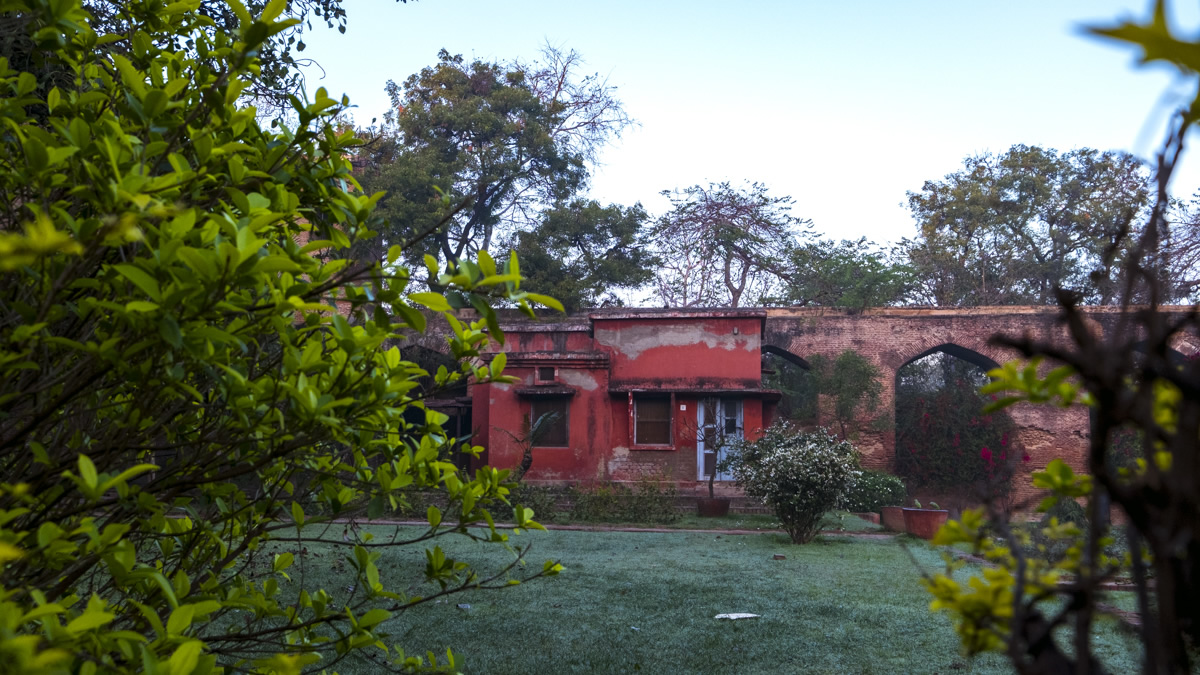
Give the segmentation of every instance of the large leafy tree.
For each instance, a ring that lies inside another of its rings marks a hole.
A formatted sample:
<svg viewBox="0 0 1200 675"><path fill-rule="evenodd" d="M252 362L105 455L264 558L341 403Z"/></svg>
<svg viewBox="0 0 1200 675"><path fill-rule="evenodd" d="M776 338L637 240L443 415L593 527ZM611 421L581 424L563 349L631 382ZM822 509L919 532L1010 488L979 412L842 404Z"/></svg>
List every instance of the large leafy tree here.
<svg viewBox="0 0 1200 675"><path fill-rule="evenodd" d="M916 275L915 298L924 303L944 306L1054 304L1056 288L1072 289L1088 304L1109 304L1117 297L1118 276L1130 247L1117 245L1123 232L1137 231L1145 221L1150 195L1148 173L1139 160L1125 154L1084 149L1061 153L1041 147L1017 145L1001 155L985 155L967 158L962 169L909 194L909 206L918 225L918 235L900 245Z"/></svg>
<svg viewBox="0 0 1200 675"><path fill-rule="evenodd" d="M521 271L528 284L559 300L569 312L588 307L624 305L627 299L622 295L634 292L652 279L656 260L650 251L647 239L647 214L639 204L628 208L613 204L605 207L594 201L577 200L546 211L536 230L515 232L510 247L521 260Z"/></svg>
<svg viewBox="0 0 1200 675"><path fill-rule="evenodd" d="M770 195L764 184L752 183L739 187L723 182L662 193L672 200L672 209L659 220L653 231L654 244L661 263L656 279L657 296L667 307L741 306L762 304L779 293L781 280L789 276L786 261L787 253L806 233L812 222L791 215L792 197Z"/></svg>
<svg viewBox="0 0 1200 675"><path fill-rule="evenodd" d="M531 64L470 61L442 50L437 64L422 70L399 84L391 80L386 87L395 107L381 127L363 132L373 139L359 156L363 166L362 180L368 191L388 190L379 207L386 223L375 246L361 249L361 257L379 259L390 242L424 236L420 251L443 261L454 261L493 247L501 237L536 229L544 209L571 201L587 182L589 168L601 146L632 123L608 83L595 75L579 77L580 55L547 47L541 61Z"/></svg>
<svg viewBox="0 0 1200 675"><path fill-rule="evenodd" d="M817 240L793 247L788 253L786 274L782 300L788 304L798 306L822 306L858 309L899 304L905 300L913 284L913 271L908 265L898 262L863 238L858 240Z"/></svg>
<svg viewBox="0 0 1200 675"><path fill-rule="evenodd" d="M297 672L303 667L329 667L354 649L383 646L387 620L444 593L508 583L429 548L424 568L429 587L414 590L378 568L369 535L323 538L320 523L365 512L378 516L396 510L414 487L441 491L447 508L428 510L428 527L395 544L428 542L475 522L487 524L472 537L507 545L485 508L505 504L506 473L482 468L469 477L443 458L450 452L478 452L449 441L437 412L424 410L418 379L426 373L401 357L397 343L426 325L421 306L442 314L456 329L448 346L455 363L432 376L438 385L502 379L502 362L476 363L487 340L500 338L486 295L525 305L515 277L499 273L490 256L452 266L439 283L480 301L482 321L464 327L437 293L409 293L407 270L318 259L313 252L344 247L375 225L374 197L358 190L346 157L353 139L330 126L344 106L321 91L293 108L299 125L274 132L259 125L255 109L236 105L254 78L257 49L296 24L282 17L283 0L271 2L258 20L234 2L239 29L226 32L193 3L148 0L123 7L124 31L102 36L78 1L11 0L0 4L0 23L18 23L33 54L22 67L0 57L0 62L0 365L0 663L13 672ZM353 593L286 582L313 564L303 549L317 540L345 549ZM72 76L42 89L28 65ZM528 526L529 511L517 508L512 517Z"/></svg>

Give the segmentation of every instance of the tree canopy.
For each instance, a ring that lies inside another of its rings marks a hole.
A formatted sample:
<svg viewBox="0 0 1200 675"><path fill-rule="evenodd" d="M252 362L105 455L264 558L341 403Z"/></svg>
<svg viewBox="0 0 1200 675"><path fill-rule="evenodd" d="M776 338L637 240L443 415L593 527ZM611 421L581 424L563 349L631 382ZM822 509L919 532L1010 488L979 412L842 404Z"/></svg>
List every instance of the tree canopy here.
<svg viewBox="0 0 1200 675"><path fill-rule="evenodd" d="M729 306L734 307L763 304L779 292L780 282L787 274L784 260L788 252L807 231L812 221L793 216L790 211L794 201L791 197L770 195L765 185L753 182L739 188L724 182L663 192L672 201L672 209L659 220L653 231L655 250L661 261L655 284L658 297L665 307Z"/></svg>
<svg viewBox="0 0 1200 675"><path fill-rule="evenodd" d="M389 80L387 87L394 108L381 127L363 132L373 139L360 154L363 184L368 191L387 190L378 208L385 221L380 242L364 254L377 260L391 242L424 236L424 243L413 252L428 254L442 261L454 261L492 248L501 238L536 229L544 209L571 202L588 180L589 168L601 147L631 124L611 86L596 75L579 77L580 55L547 47L539 63L468 61L442 50L436 64L408 77L401 85Z"/></svg>
<svg viewBox="0 0 1200 675"><path fill-rule="evenodd" d="M527 284L560 301L568 311L591 307L625 305L627 300L620 293L636 291L652 279L656 260L650 251L646 227L648 216L639 203L629 208L614 204L604 207L594 201L576 200L570 203L547 210L535 230L514 232L511 244L505 247L515 252L521 261L521 269Z"/></svg>
<svg viewBox="0 0 1200 675"><path fill-rule="evenodd" d="M908 203L920 231L915 238L902 240L900 247L915 275L914 297L921 303L945 306L1055 304L1055 289L1060 287L1075 291L1088 304L1108 304L1116 300L1122 263L1129 254L1128 246L1114 246L1114 242L1131 241L1121 233L1136 232L1144 225L1150 198L1149 173L1137 158L1121 153L1082 149L1063 153L1034 146L1016 145L1000 156L989 154L966 158L963 169L908 194Z"/></svg>
<svg viewBox="0 0 1200 675"><path fill-rule="evenodd" d="M782 300L786 304L797 306L822 306L859 309L900 304L905 301L915 282L912 268L905 264L894 261L890 255L863 239L838 241L823 239L792 247L787 254L787 268Z"/></svg>

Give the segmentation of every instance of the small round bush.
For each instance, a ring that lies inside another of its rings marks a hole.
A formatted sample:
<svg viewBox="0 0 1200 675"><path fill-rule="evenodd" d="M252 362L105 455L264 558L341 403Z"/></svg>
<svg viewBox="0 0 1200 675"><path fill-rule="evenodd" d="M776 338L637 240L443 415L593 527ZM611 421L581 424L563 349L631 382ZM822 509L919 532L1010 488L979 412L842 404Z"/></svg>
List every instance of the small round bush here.
<svg viewBox="0 0 1200 675"><path fill-rule="evenodd" d="M731 470L736 481L749 496L756 497L771 508L795 543L807 543L818 533L822 515L839 506L861 473L858 467L858 453L851 444L830 434L826 430L802 431L787 422L770 427L756 442L740 441L730 452L723 470Z"/></svg>
<svg viewBox="0 0 1200 675"><path fill-rule="evenodd" d="M870 470L864 470L842 504L846 510L854 512L879 512L884 506L902 506L907 500L907 490L902 479L887 472Z"/></svg>

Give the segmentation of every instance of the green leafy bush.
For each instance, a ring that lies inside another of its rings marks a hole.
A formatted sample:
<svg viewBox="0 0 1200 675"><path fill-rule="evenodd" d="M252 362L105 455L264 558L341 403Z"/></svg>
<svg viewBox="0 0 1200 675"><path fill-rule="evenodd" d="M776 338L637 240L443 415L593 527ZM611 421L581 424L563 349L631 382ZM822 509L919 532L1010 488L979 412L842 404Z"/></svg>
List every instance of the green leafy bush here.
<svg viewBox="0 0 1200 675"><path fill-rule="evenodd" d="M840 440L825 430L801 431L786 422L769 427L760 439L753 441L742 440L733 446L722 462L721 471L731 470L739 486L750 496L758 498L773 509L785 530L795 543L807 543L818 533L823 514L841 505L862 472L858 468L858 452L848 441Z"/></svg>
<svg viewBox="0 0 1200 675"><path fill-rule="evenodd" d="M532 509L536 518L542 522L554 521L558 516L559 502L566 498L566 489L553 486L530 485L526 483L522 483L511 489L510 501L517 503L526 508Z"/></svg>
<svg viewBox="0 0 1200 675"><path fill-rule="evenodd" d="M883 506L901 506L907 501L907 491L902 479L887 472L868 470L863 470L861 475L849 491L842 506L850 512L879 512Z"/></svg>
<svg viewBox="0 0 1200 675"><path fill-rule="evenodd" d="M568 494L572 504L571 519L584 521L626 523L670 523L679 519L678 500L678 491L673 482L664 481L657 477L643 477L635 481L632 488L622 483L606 482L571 487Z"/></svg>
<svg viewBox="0 0 1200 675"><path fill-rule="evenodd" d="M120 2L122 33L98 36L78 0L0 2L3 53L22 58L0 58L0 381L0 664L10 672L290 672L331 666L353 649L385 647L382 622L436 596L469 588L507 586L507 572L481 575L431 543L451 531L507 547L507 536L493 527L468 531L468 524L492 521L488 507L509 508L507 473L485 468L465 477L439 455L448 449L443 414L422 410L416 380L427 373L401 357L397 343L426 326L424 307L452 325L454 366L434 376L439 387L466 380L503 381L503 358L475 365L489 339L501 340L487 296L501 296L528 309L513 259L506 274L490 257L428 271L439 285L481 312L481 320L464 326L441 293L407 292L408 270L337 258L352 241L370 234L376 197L358 191L347 157L354 140L332 126L344 106L319 90L311 103L293 99L296 128L263 129L253 108L238 107L241 91L257 76L256 49L295 21L276 21L286 3L272 0L258 20L232 0L242 28L235 36L214 28L193 2ZM304 556L264 553L269 539L300 550L322 520L389 513L403 505L407 490L442 491L448 508L427 510L426 589L396 588L376 565L368 534L342 540L355 593L280 583L304 572ZM408 669L429 664L389 648L385 657ZM519 507L512 514L521 527L537 527ZM405 248L399 243L387 255L393 263ZM550 562L531 576L557 572Z"/></svg>

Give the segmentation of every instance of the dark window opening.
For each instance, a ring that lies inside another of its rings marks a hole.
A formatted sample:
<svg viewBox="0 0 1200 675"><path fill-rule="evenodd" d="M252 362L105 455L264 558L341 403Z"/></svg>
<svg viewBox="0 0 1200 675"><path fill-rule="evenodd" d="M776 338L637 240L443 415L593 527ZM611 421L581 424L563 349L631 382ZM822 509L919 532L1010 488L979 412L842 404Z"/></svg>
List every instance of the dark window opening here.
<svg viewBox="0 0 1200 675"><path fill-rule="evenodd" d="M569 399L563 398L547 398L531 400L531 410L530 433L533 447L567 447L569 443L569 422L568 418L569 404Z"/></svg>
<svg viewBox="0 0 1200 675"><path fill-rule="evenodd" d="M555 368L551 366L537 367L537 379L540 381L553 381L555 377Z"/></svg>
<svg viewBox="0 0 1200 675"><path fill-rule="evenodd" d="M723 435L728 436L739 436L740 428L740 401L736 400L725 400L723 407L724 418L723 431Z"/></svg>
<svg viewBox="0 0 1200 675"><path fill-rule="evenodd" d="M635 398L634 403L635 428L634 443L638 445L669 445L671 441L671 435L670 398Z"/></svg>

